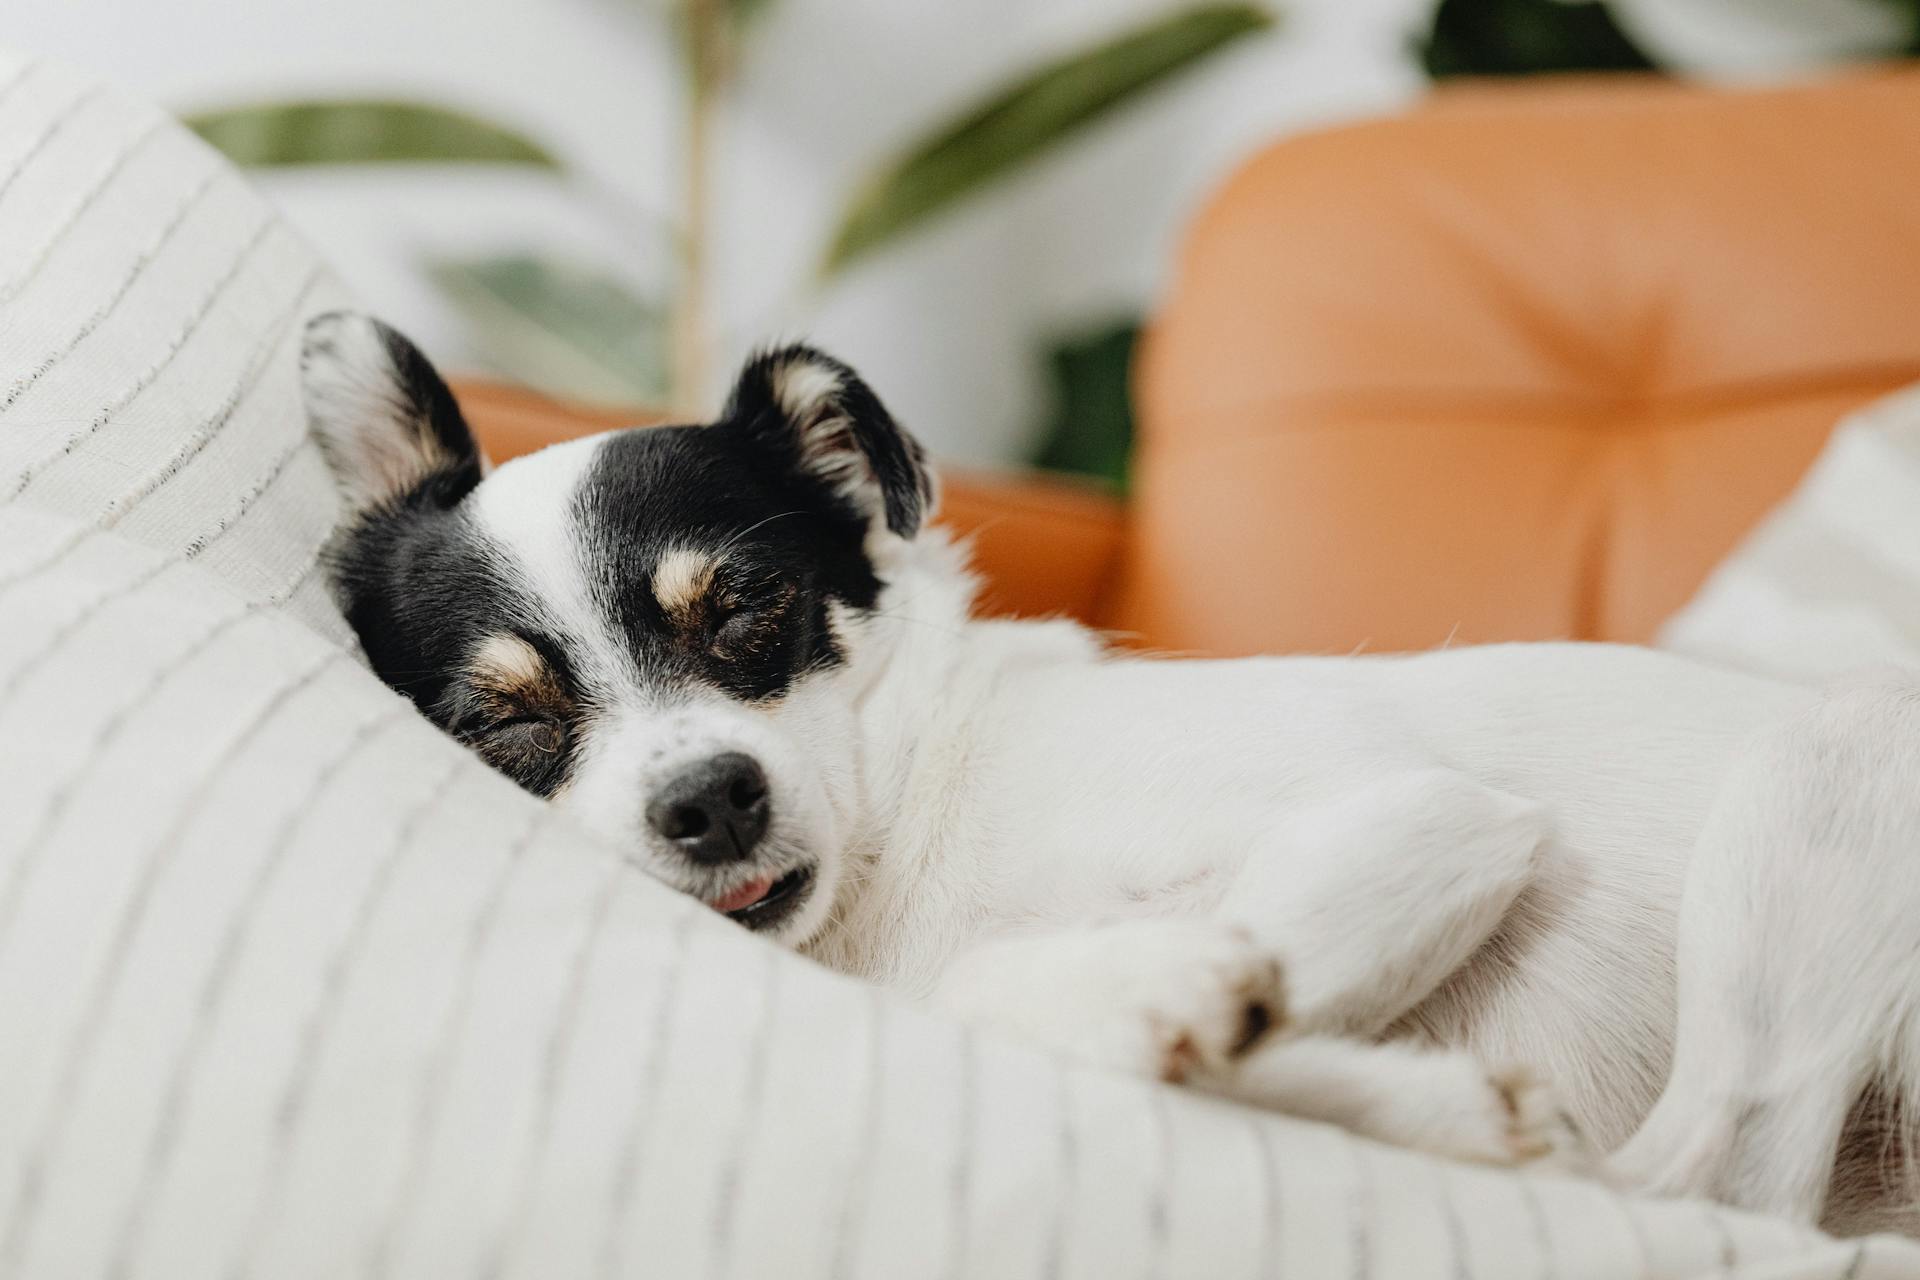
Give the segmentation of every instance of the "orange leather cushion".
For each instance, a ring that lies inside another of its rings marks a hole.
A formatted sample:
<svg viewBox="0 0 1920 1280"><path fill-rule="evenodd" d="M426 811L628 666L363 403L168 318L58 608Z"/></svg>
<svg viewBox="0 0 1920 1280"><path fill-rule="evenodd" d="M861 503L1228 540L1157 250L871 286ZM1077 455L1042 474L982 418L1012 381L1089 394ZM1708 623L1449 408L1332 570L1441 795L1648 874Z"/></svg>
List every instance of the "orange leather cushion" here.
<svg viewBox="0 0 1920 1280"><path fill-rule="evenodd" d="M937 522L968 542L971 567L982 581L977 611L992 616L1064 616L1093 624L1100 620L1123 542L1125 522L1118 504L1097 489L1068 478L1037 474L976 473L943 469Z"/></svg>
<svg viewBox="0 0 1920 1280"><path fill-rule="evenodd" d="M621 427L659 424L665 420L657 413L639 409L590 405L573 401L563 401L517 385L478 378L455 379L451 385L465 417L485 456L496 465L555 443Z"/></svg>
<svg viewBox="0 0 1920 1280"><path fill-rule="evenodd" d="M1905 69L1769 91L1731 91L1636 80L1472 89L1444 95L1408 116L1286 141L1252 160L1197 219L1135 375L1142 435L1130 543L1108 621L1166 647L1223 653L1421 648L1441 643L1560 637L1644 640L1799 476L1841 414L1920 375L1920 71Z"/></svg>

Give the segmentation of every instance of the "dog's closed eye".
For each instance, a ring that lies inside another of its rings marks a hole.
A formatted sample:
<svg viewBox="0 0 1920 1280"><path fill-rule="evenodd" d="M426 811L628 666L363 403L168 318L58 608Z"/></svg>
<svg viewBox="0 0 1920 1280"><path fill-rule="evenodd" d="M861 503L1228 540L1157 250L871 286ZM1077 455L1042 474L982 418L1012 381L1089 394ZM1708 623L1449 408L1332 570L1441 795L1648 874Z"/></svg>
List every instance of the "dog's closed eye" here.
<svg viewBox="0 0 1920 1280"><path fill-rule="evenodd" d="M455 732L494 767L536 794L550 795L563 783L570 753L571 733L566 724L540 716L512 715Z"/></svg>
<svg viewBox="0 0 1920 1280"><path fill-rule="evenodd" d="M550 755L558 753L564 744L566 733L564 726L544 717L524 715L512 716L483 725L471 736L484 741L495 749L524 750Z"/></svg>
<svg viewBox="0 0 1920 1280"><path fill-rule="evenodd" d="M695 549L677 548L660 557L651 574L652 593L666 619L685 645L703 650L724 661L762 647L777 635L785 613L797 597L798 589L775 573L757 570L736 561L721 561Z"/></svg>
<svg viewBox="0 0 1920 1280"><path fill-rule="evenodd" d="M563 680L533 644L518 635L502 632L488 637L475 648L461 682L442 711L447 728L479 752L498 769L539 794L548 794L560 783L569 753L577 707Z"/></svg>
<svg viewBox="0 0 1920 1280"><path fill-rule="evenodd" d="M776 576L750 577L738 576L720 581L711 598L709 651L719 659L731 659L764 647L777 638L784 624L786 614L798 595L797 586Z"/></svg>

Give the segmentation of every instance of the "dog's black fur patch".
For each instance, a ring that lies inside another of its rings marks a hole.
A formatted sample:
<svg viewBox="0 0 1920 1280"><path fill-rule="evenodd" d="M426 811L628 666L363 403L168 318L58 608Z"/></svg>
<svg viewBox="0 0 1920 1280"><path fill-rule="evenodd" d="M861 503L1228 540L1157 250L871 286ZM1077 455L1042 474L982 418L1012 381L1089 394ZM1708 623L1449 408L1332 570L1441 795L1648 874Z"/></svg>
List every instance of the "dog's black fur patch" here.
<svg viewBox="0 0 1920 1280"><path fill-rule="evenodd" d="M872 608L881 585L864 550L865 521L815 479L768 450L730 418L714 426L641 429L620 434L606 443L573 501L582 535L593 549L598 601L648 670L712 684L732 696L753 700L778 696L804 671L837 663L841 657L827 617L831 600L861 611ZM707 620L707 635L688 637L671 626L646 571L676 548L711 556L716 563L713 595L722 603Z"/></svg>

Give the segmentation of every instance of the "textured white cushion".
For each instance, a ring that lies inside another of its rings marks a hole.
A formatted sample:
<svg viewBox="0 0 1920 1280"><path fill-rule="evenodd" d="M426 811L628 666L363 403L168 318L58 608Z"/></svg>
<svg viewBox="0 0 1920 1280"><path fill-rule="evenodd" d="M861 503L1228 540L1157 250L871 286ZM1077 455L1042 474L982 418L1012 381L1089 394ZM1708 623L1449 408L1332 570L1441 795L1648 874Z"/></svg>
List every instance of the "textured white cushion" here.
<svg viewBox="0 0 1920 1280"><path fill-rule="evenodd" d="M1841 424L1798 489L1715 572L1692 601L1666 625L1661 646L1762 673L1803 680L1819 680L1859 666L1886 663L1920 667L1920 387L1882 399Z"/></svg>
<svg viewBox="0 0 1920 1280"><path fill-rule="evenodd" d="M311 256L216 158L155 114L70 71L0 53L0 1276L17 1277L654 1277L1319 1277L1920 1276L1920 1253L1899 1242L1850 1245L1709 1207L1634 1201L1592 1184L1448 1166L1156 1086L1083 1074L940 1022L763 944L648 880L446 740L362 668L314 566L336 504L299 412L294 352L302 318L345 299Z"/></svg>

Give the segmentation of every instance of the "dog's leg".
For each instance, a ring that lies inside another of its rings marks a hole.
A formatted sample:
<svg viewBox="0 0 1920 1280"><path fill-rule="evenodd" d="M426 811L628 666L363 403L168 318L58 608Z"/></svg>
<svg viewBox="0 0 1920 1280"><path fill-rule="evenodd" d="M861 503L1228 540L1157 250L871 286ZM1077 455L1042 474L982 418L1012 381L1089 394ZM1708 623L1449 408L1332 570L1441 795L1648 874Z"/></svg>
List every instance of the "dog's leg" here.
<svg viewBox="0 0 1920 1280"><path fill-rule="evenodd" d="M1335 1124L1365 1137L1453 1158L1500 1164L1548 1161L1569 1169L1588 1170L1593 1163L1587 1145L1544 1083L1522 1068L1490 1069L1469 1054L1399 1043L1372 1044L1322 1035L1272 1041L1223 1073L1208 1069L1197 1072L1191 1081L1196 1087L1298 1117Z"/></svg>
<svg viewBox="0 0 1920 1280"><path fill-rule="evenodd" d="M1246 1053L1285 1017L1279 959L1242 929L1210 920L1156 919L994 939L974 948L949 967L932 996L932 1004L967 1022L998 1029L1093 1066L1178 1082L1196 1067L1222 1065Z"/></svg>
<svg viewBox="0 0 1920 1280"><path fill-rule="evenodd" d="M1257 849L1218 907L1218 914L1275 948L1287 961L1291 1032L1376 1037L1446 981L1492 934L1530 879L1546 830L1545 813L1538 806L1443 769L1400 774L1293 815Z"/></svg>
<svg viewBox="0 0 1920 1280"><path fill-rule="evenodd" d="M1663 1095L1642 1126L1610 1163L1618 1176L1650 1190L1715 1198L1740 1207L1810 1222L1818 1219L1828 1198L1836 1154L1849 1112L1871 1081L1912 1099L1919 1062L1907 1047L1920 1027L1920 692L1910 679L1849 684L1785 727L1763 734L1738 758L1711 812L1690 866L1679 919L1677 1032L1673 1066Z"/></svg>
<svg viewBox="0 0 1920 1280"><path fill-rule="evenodd" d="M1195 1074L1198 1087L1293 1115L1335 1123L1378 1140L1454 1157L1507 1164L1546 1159L1580 1169L1590 1165L1589 1149L1549 1088L1523 1068L1488 1066L1469 1054L1399 1043L1367 1044L1439 987L1493 934L1531 878L1547 826L1541 808L1452 771L1426 770L1396 775L1293 815L1257 850L1217 910L1286 956L1289 990L1287 1038L1277 1039L1241 1060Z"/></svg>
<svg viewBox="0 0 1920 1280"><path fill-rule="evenodd" d="M1492 932L1528 879L1545 824L1538 808L1449 772L1430 770L1399 775L1304 813L1271 835L1209 918L1132 921L989 941L950 965L932 1000L963 1020L994 1026L1094 1065L1177 1081L1202 1068L1217 1092L1235 1093L1230 1066L1282 1020L1279 957L1289 960L1287 1030L1375 1035L1442 983ZM1291 1014L1295 967L1307 1002L1304 1021ZM1481 1101L1498 1092L1481 1069L1472 1088ZM1249 1084L1249 1097L1270 1095L1278 1086Z"/></svg>

